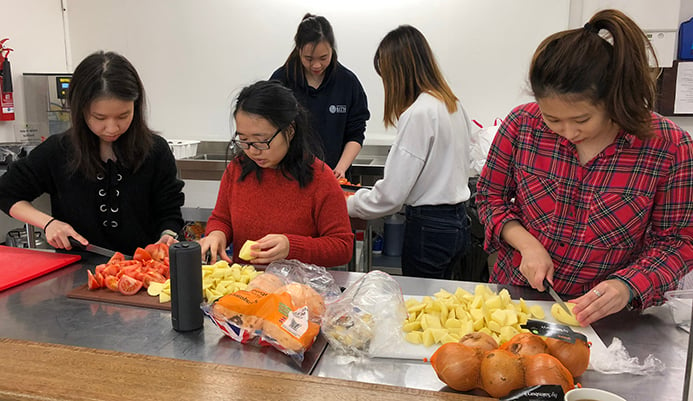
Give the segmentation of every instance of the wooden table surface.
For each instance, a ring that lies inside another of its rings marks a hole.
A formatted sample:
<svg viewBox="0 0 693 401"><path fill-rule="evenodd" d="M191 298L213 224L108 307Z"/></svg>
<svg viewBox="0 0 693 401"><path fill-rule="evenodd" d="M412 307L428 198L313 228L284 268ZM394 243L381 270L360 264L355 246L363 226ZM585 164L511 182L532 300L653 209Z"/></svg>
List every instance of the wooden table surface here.
<svg viewBox="0 0 693 401"><path fill-rule="evenodd" d="M271 371L111 351L10 339L0 339L0 400L167 400L192 400L211 401L215 400L312 401L370 400L389 401L463 400L489 400L489 398L452 393L439 392Z"/></svg>

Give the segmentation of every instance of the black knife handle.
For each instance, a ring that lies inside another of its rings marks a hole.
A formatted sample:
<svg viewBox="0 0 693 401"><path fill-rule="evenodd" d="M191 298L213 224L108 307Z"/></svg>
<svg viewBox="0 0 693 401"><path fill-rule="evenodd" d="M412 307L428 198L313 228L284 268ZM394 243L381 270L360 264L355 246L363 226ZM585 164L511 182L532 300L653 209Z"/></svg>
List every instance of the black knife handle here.
<svg viewBox="0 0 693 401"><path fill-rule="evenodd" d="M70 243L72 248L75 250L85 250L86 248L86 246L81 243L71 236L68 236L68 239Z"/></svg>
<svg viewBox="0 0 693 401"><path fill-rule="evenodd" d="M543 292L544 292L548 293L549 289L549 288L553 287L551 285L545 277L543 280L543 284L545 288Z"/></svg>

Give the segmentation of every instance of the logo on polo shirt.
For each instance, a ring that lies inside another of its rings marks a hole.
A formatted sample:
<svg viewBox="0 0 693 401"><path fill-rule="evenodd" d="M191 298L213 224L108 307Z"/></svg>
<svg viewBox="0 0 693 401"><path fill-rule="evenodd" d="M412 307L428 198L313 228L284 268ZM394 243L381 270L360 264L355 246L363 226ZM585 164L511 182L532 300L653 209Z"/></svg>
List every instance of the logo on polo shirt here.
<svg viewBox="0 0 693 401"><path fill-rule="evenodd" d="M347 106L345 105L330 105L329 107L329 111L331 114L340 113L347 113Z"/></svg>

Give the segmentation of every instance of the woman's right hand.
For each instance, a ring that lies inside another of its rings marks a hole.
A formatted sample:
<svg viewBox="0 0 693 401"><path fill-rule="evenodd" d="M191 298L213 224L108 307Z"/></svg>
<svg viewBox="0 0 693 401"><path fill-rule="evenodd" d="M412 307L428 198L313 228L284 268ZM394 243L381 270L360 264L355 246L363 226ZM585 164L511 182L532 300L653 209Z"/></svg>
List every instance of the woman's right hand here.
<svg viewBox="0 0 693 401"><path fill-rule="evenodd" d="M71 250L72 248L68 237L72 237L85 246L89 244L89 241L75 231L73 227L69 224L56 219L45 228L45 234L47 242L53 247L57 249L64 249Z"/></svg>
<svg viewBox="0 0 693 401"><path fill-rule="evenodd" d="M198 241L201 247L201 253L202 259L204 262L208 251L210 255L210 260L206 263L213 264L217 261L217 256L220 256L222 260L232 263L232 261L226 253L227 244L226 243L226 235L221 231L217 230L211 232L206 236L202 238Z"/></svg>
<svg viewBox="0 0 693 401"><path fill-rule="evenodd" d="M551 283L553 283L553 277L554 265L551 257L544 247L540 242L536 241L525 247L520 252L522 257L519 269L532 287L540 291L545 291L543 281L545 277Z"/></svg>

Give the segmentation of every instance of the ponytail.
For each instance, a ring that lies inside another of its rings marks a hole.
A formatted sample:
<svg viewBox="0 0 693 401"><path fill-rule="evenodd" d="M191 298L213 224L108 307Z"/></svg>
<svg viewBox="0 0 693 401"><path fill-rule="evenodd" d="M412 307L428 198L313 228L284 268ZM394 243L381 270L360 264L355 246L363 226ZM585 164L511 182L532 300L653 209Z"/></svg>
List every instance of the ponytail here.
<svg viewBox="0 0 693 401"><path fill-rule="evenodd" d="M603 104L611 119L627 132L642 139L652 136L651 115L656 97L656 79L649 65L648 54L656 62L654 51L647 37L634 21L618 10L603 10L595 14L582 28L564 31L551 35L541 43L534 54L530 68L530 85L536 98L568 95L577 100L587 99L594 104Z"/></svg>

